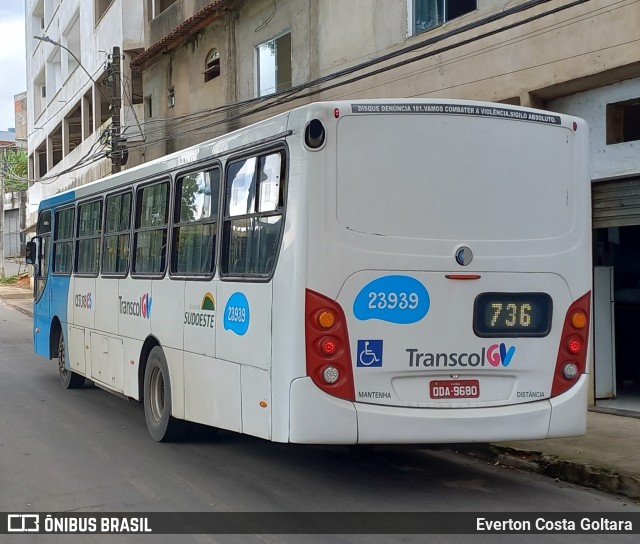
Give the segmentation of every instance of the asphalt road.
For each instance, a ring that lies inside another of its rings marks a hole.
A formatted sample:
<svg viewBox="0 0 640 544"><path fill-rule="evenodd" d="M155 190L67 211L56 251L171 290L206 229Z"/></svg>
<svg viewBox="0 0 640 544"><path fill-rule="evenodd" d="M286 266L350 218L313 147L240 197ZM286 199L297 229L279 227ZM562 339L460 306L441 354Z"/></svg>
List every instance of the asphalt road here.
<svg viewBox="0 0 640 544"><path fill-rule="evenodd" d="M490 512L513 511L581 512L640 512L639 504L536 475L489 464L446 448L434 449L398 447L317 447L276 444L223 431L181 444L157 444L147 434L142 406L135 402L129 402L91 386L75 391L63 390L59 384L56 364L32 353L30 318L0 303L0 512L84 512L191 511L242 512L256 511L307 512L358 511L429 512ZM0 535L0 543L134 542L176 543L225 542L506 542L636 542L637 536L555 535L465 536L383 535L244 535L138 535L134 536Z"/></svg>

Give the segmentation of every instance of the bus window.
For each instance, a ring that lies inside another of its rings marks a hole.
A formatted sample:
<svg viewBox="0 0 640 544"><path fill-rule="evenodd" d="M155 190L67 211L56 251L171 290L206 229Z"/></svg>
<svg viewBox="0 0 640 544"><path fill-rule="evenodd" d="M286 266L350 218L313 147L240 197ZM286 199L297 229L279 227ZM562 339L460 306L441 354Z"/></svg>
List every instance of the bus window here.
<svg viewBox="0 0 640 544"><path fill-rule="evenodd" d="M169 185L167 181L146 186L138 190L137 196L136 217L134 233L134 250L133 272L137 274L161 274L165 272L166 256L166 248L168 221L168 209Z"/></svg>
<svg viewBox="0 0 640 544"><path fill-rule="evenodd" d="M129 250L132 194L127 192L107 197L106 204L105 234L104 238L102 260L102 273L116 275L126 274L129 266Z"/></svg>
<svg viewBox="0 0 640 544"><path fill-rule="evenodd" d="M73 246L74 208L67 208L55 212L55 221L53 251L54 255L53 262L53 274L63 274L67 275L71 273L72 268Z"/></svg>
<svg viewBox="0 0 640 544"><path fill-rule="evenodd" d="M216 242L220 172L217 168L213 170L189 174L178 179L176 187L176 199L173 238L174 250L172 254L171 273L183 275L211 274L213 271Z"/></svg>
<svg viewBox="0 0 640 544"><path fill-rule="evenodd" d="M255 276L267 276L273 272L282 228L282 217L284 210L284 185L283 181L285 168L284 153L278 152L256 158L254 157L232 163L227 170L224 233L222 263L222 273L228 275Z"/></svg>
<svg viewBox="0 0 640 544"><path fill-rule="evenodd" d="M92 202L81 204L78 208L78 234L76 242L76 257L75 272L79 274L98 274L101 226L102 201L98 200Z"/></svg>

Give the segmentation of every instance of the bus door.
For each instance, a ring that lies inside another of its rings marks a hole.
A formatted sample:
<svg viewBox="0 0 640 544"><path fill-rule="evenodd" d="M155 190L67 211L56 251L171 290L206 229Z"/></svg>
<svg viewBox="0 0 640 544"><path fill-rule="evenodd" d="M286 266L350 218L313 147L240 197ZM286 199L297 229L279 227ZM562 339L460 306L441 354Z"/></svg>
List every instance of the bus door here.
<svg viewBox="0 0 640 544"><path fill-rule="evenodd" d="M47 210L40 215L37 228L38 235L35 239L34 286L34 345L36 353L48 358L50 354L49 334L51 318L50 313L50 306L52 297L51 286L47 284L49 274L50 252L51 211Z"/></svg>
<svg viewBox="0 0 640 544"><path fill-rule="evenodd" d="M270 439L271 415L271 380L273 287L271 277L274 271L283 222L284 204L283 178L285 170L285 153L280 149L230 162L226 168L221 271L223 279L218 285L219 310L216 329L216 358L243 363L240 369L242 393L242 432Z"/></svg>

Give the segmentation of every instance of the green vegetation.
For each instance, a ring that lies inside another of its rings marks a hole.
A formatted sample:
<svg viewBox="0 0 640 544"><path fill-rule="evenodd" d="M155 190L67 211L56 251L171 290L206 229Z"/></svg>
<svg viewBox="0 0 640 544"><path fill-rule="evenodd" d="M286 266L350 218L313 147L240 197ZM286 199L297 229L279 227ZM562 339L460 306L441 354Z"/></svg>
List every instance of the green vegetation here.
<svg viewBox="0 0 640 544"><path fill-rule="evenodd" d="M19 149L14 151L7 151L5 155L6 165L5 188L5 192L14 192L28 189L28 184L26 180L28 173L28 162L27 153L23 150Z"/></svg>
<svg viewBox="0 0 640 544"><path fill-rule="evenodd" d="M16 275L12 276L0 277L0 285L11 285L16 283L18 279L18 275Z"/></svg>

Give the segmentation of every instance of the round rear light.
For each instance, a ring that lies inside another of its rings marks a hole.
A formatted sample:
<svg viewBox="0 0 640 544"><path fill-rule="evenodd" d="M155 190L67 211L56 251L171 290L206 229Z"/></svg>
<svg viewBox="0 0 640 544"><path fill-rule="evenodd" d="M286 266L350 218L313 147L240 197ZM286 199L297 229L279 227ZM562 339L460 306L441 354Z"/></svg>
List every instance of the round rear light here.
<svg viewBox="0 0 640 544"><path fill-rule="evenodd" d="M326 384L333 384L337 382L340 376L339 372L337 368L333 366L326 366L322 371L322 377Z"/></svg>
<svg viewBox="0 0 640 544"><path fill-rule="evenodd" d="M588 319L586 314L583 310L579 310L574 312L571 318L571 322L574 328L579 329L583 329L587 324Z"/></svg>
<svg viewBox="0 0 640 544"><path fill-rule="evenodd" d="M583 345L581 339L576 336L573 336L568 339L567 346L567 348L570 353L575 354L579 353L582 349Z"/></svg>
<svg viewBox="0 0 640 544"><path fill-rule="evenodd" d="M335 315L330 311L326 310L321 312L318 316L317 320L320 327L324 329L330 329L335 323Z"/></svg>
<svg viewBox="0 0 640 544"><path fill-rule="evenodd" d="M565 378L571 380L575 378L578 374L578 370L577 366L573 363L565 363L564 367L563 368L563 374Z"/></svg>
<svg viewBox="0 0 640 544"><path fill-rule="evenodd" d="M331 338L327 338L322 340L320 344L321 351L326 355L334 355L337 349L337 344L335 340Z"/></svg>

